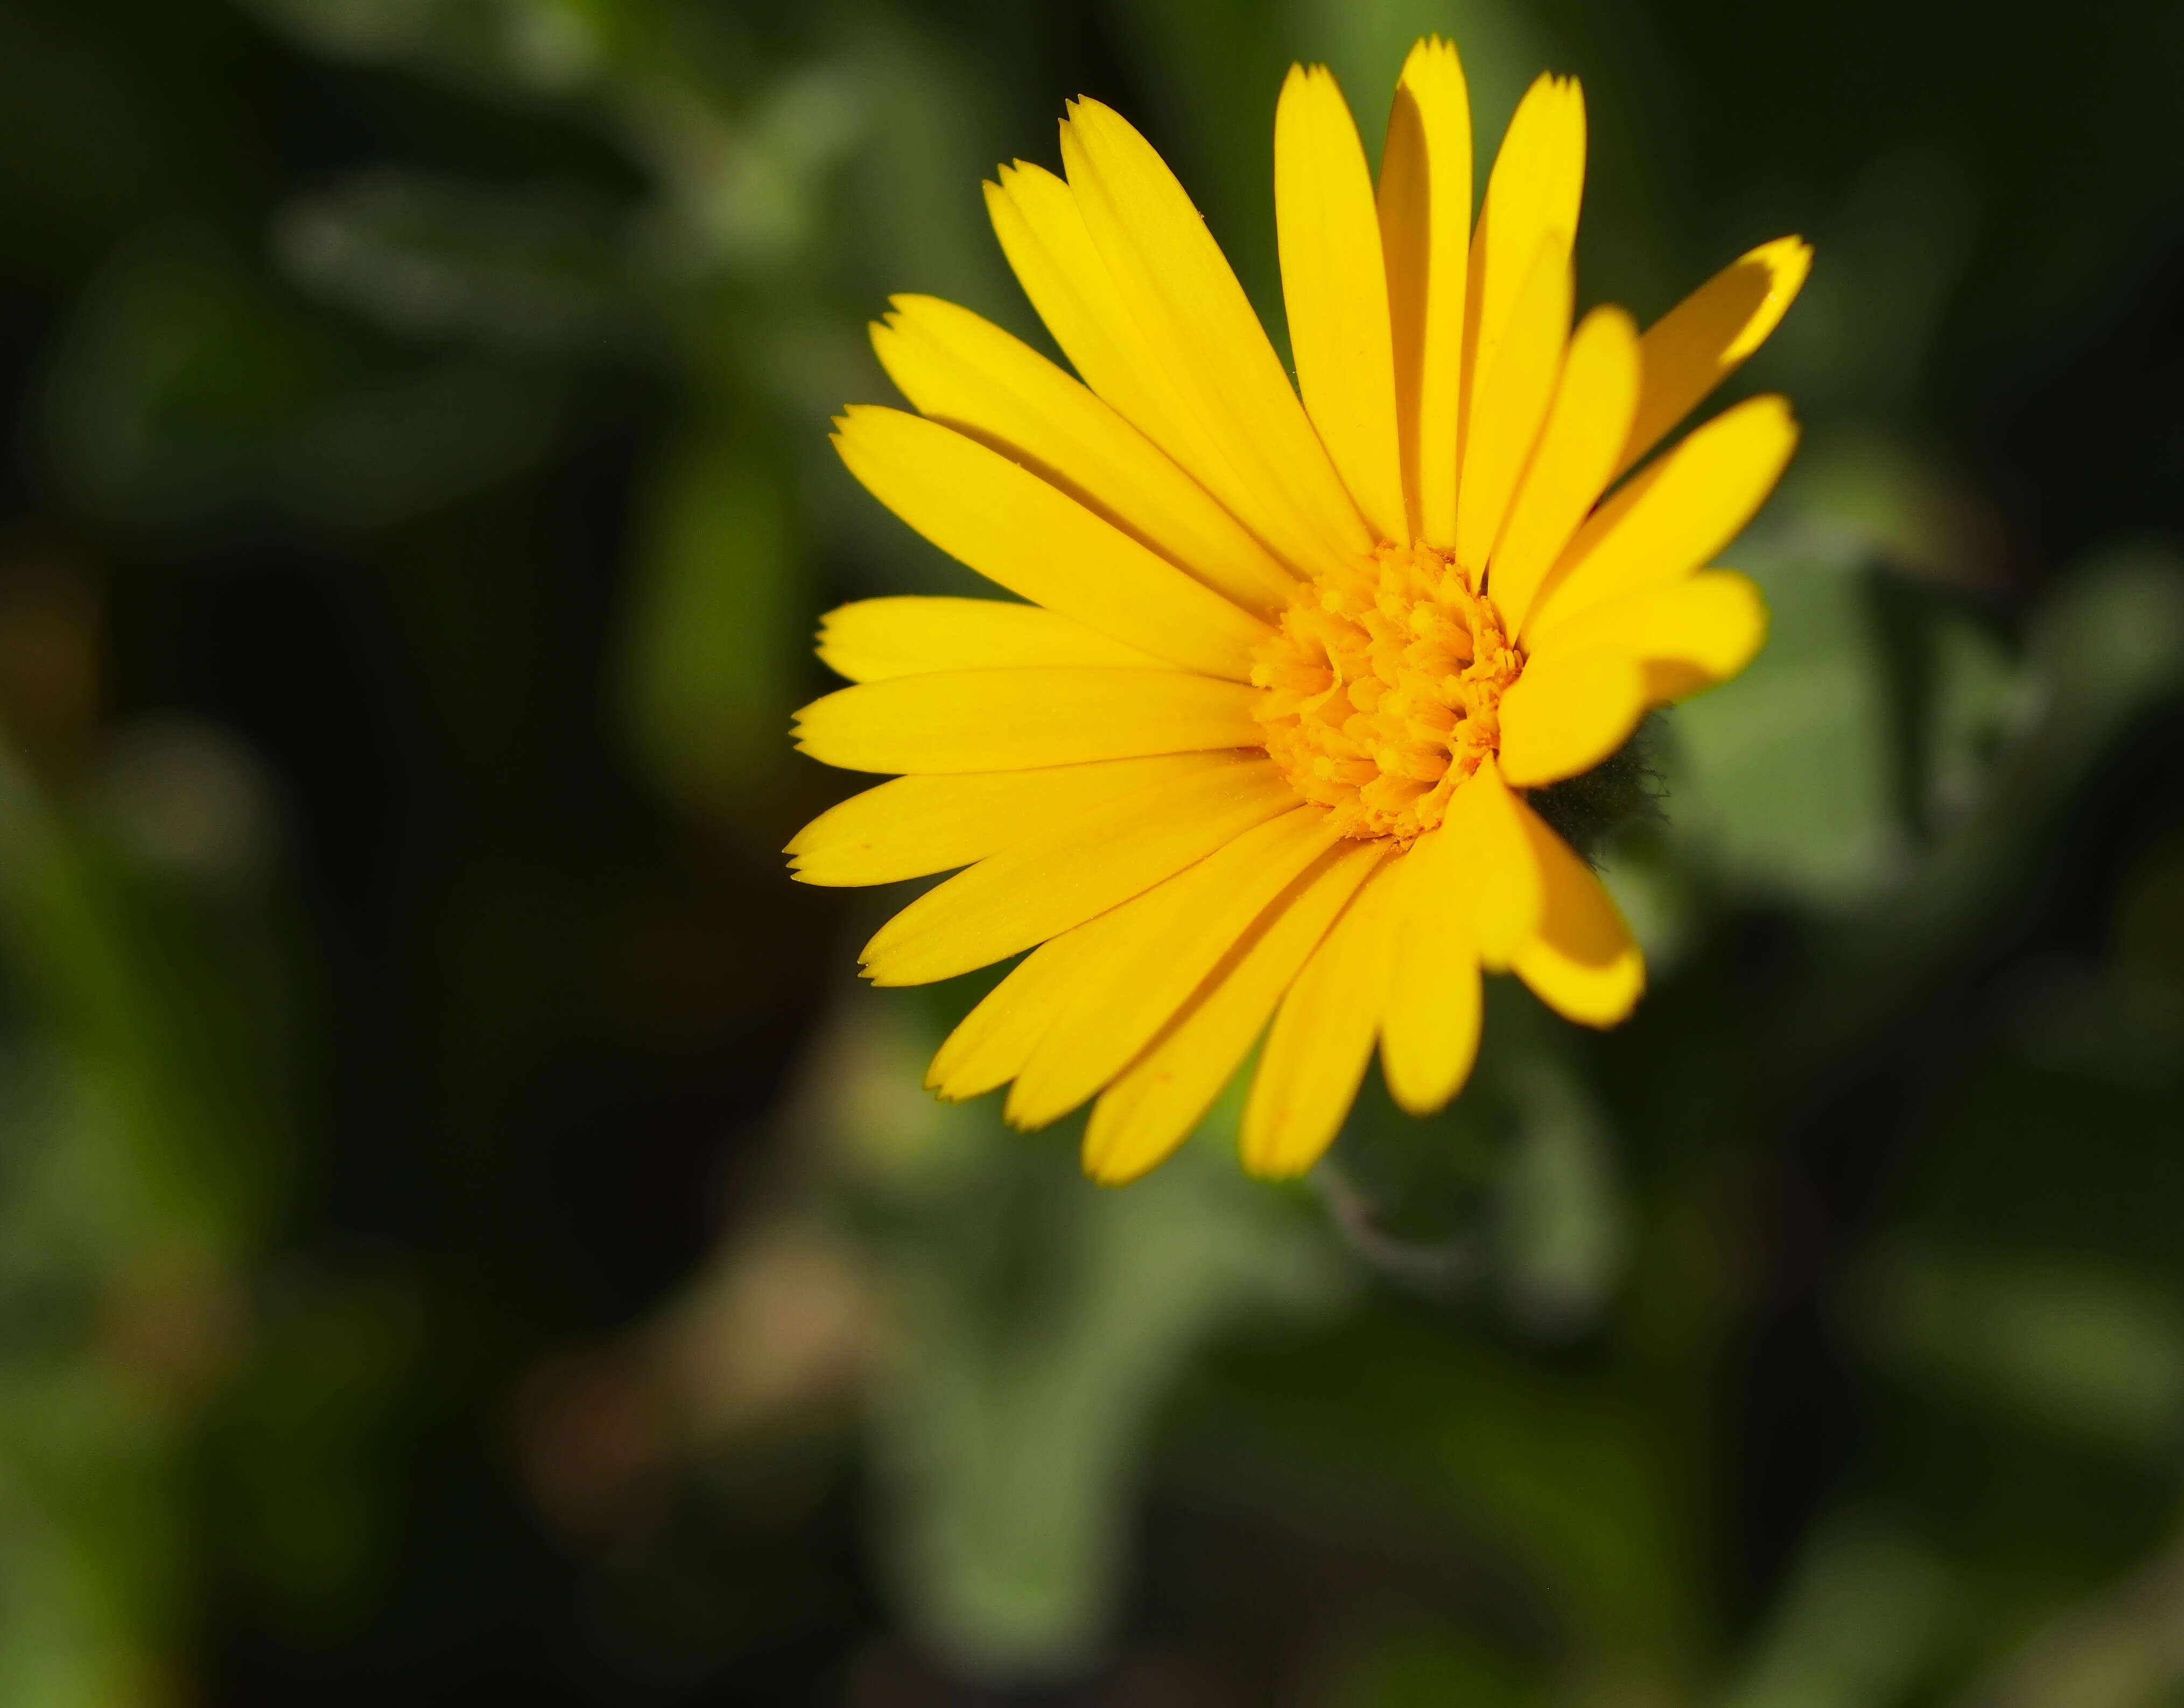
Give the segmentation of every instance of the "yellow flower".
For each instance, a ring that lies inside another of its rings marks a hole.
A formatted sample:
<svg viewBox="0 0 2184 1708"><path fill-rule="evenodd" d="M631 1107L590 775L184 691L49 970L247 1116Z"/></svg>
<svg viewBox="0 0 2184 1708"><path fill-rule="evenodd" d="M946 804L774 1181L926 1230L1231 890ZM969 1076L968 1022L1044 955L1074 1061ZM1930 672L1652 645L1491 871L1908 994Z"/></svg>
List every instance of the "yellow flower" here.
<svg viewBox="0 0 2184 1708"><path fill-rule="evenodd" d="M1245 1166L1270 1177L1307 1170L1337 1133L1377 1043L1393 1097L1418 1114L1444 1106L1467 1078L1479 1040L1482 970L1513 971L1567 1018L1602 1026L1624 1018L1643 988L1642 959L1598 881L1527 804L1524 791L1588 771L1623 744L1643 715L1736 674L1764 640L1765 609L1751 582L1705 565L1756 513L1792 452L1796 427L1782 399L1762 397L1724 413L1605 494L1771 331L1803 281L1810 251L1786 238L1746 255L1641 336L1622 309L1602 307L1570 328L1586 130L1578 85L1543 75L1523 99L1496 159L1474 231L1468 95L1455 49L1435 38L1415 46L1399 80L1377 188L1343 96L1324 68L1291 70L1275 122L1277 231L1296 389L1184 188L1135 129L1096 101L1074 102L1060 129L1066 179L1019 161L985 187L992 221L1017 279L1083 383L992 324L944 301L901 296L873 335L881 362L919 414L857 405L838 420L839 454L872 493L932 542L1028 603L904 597L853 603L824 619L820 655L853 684L803 709L801 747L828 765L899 776L826 812L788 847L801 880L867 885L968 867L898 913L863 951L866 975L883 986L942 980L1031 949L939 1049L927 1082L950 1099L1011 1084L1007 1118L1036 1128L1096 1098L1084 1143L1087 1171L1113 1183L1153 1168L1194 1130L1263 1030L1267 1036L1242 1121Z"/></svg>

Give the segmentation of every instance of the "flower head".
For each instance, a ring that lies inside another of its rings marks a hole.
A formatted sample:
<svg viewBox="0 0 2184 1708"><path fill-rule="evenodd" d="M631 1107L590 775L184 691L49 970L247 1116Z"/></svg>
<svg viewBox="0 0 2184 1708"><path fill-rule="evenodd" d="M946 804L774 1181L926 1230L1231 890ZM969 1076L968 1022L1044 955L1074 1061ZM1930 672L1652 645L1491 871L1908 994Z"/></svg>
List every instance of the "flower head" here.
<svg viewBox="0 0 2184 1708"><path fill-rule="evenodd" d="M1184 190L1140 135L1108 108L1080 99L1061 125L1064 178L1019 161L986 187L994 225L1016 275L1078 378L977 315L934 298L900 297L873 336L883 364L918 413L854 406L837 423L844 463L881 501L932 542L1027 603L906 597L858 602L825 618L820 654L853 684L800 713L800 744L827 764L900 775L823 814L789 845L804 882L866 885L967 867L895 915L863 954L876 983L916 984L1028 954L942 1045L928 1083L950 1099L1010 1085L1008 1118L1037 1127L1096 1098L1084 1143L1087 1170L1113 1182L1152 1168L1189 1135L1263 1032L1242 1132L1246 1166L1270 1176L1307 1169L1336 1134L1376 1047L1397 1102L1429 1113L1461 1089L1479 1043L1482 971L1512 971L1563 1015L1596 1026L1620 1021L1642 990L1643 963L1613 903L1525 796L1607 759L1645 715L1739 671L1764 639L1765 610L1748 581L1708 565L1766 498L1795 444L1787 405L1764 397L1726 411L1649 463L1647 453L1771 331L1802 282L1810 253L1794 238L1754 249L1644 333L1612 306L1570 323L1586 133L1578 86L1542 76L1512 119L1474 226L1468 97L1455 49L1434 39L1414 47L1400 79L1376 185L1346 104L1324 68L1291 70L1275 125L1277 228L1295 387Z"/></svg>

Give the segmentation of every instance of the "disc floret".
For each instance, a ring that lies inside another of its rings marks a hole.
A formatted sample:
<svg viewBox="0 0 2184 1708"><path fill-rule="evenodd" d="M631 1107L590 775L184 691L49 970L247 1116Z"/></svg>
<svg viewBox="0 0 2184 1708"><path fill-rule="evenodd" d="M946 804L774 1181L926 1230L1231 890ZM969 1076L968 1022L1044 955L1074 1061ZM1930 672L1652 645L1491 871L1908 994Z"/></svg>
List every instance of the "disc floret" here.
<svg viewBox="0 0 2184 1708"><path fill-rule="evenodd" d="M1454 791L1498 745L1500 696L1518 676L1524 664L1492 603L1448 554L1431 546L1383 544L1301 587L1255 659L1252 682L1265 692L1255 712L1270 753L1306 800L1325 808L1346 837L1408 842L1440 824Z"/></svg>

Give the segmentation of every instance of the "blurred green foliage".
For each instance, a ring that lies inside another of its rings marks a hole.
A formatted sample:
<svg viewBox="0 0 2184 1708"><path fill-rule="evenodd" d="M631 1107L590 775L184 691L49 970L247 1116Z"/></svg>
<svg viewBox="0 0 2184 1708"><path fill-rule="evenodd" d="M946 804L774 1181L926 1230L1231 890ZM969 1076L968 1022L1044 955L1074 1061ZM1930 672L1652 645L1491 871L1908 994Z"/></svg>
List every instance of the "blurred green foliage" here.
<svg viewBox="0 0 2184 1708"><path fill-rule="evenodd" d="M2152 1708L2184 1697L2184 160L2170 136L2184 14L2161 0L2053 12L1908 0L1758 10L1693 0L19 0L0 14L0 280L10 436L0 509L0 1701L38 1708L270 1701L1047 1703L1780 1708ZM825 442L836 408L889 395L863 332L894 290L946 294L1039 337L984 227L976 186L1000 159L1053 159L1053 115L1080 91L1131 113L1176 164L1280 337L1268 165L1274 92L1292 57L1332 63L1369 138L1410 40L1437 29L1462 46L1485 147L1542 65L1583 77L1592 121L1582 288L1651 316L1751 242L1800 229L1820 253L1809 291L1741 386L1790 390L1809 430L1791 480L1730 557L1767 590L1774 639L1747 676L1648 733L1663 800L1602 854L1648 954L1654 989L1624 1029L1581 1036L1499 982L1476 1082L1444 1118L1412 1123L1373 1087L1307 1188L1258 1187L1234 1167L1232 1104L1167 1170L1119 1194L1082 1182L1071 1128L1028 1138L917 1089L922 1059L989 977L912 993L855 988L850 949L891 900L795 888L771 851L851 782L792 757L787 714L821 687L811 622L841 598L969 584L848 481Z"/></svg>

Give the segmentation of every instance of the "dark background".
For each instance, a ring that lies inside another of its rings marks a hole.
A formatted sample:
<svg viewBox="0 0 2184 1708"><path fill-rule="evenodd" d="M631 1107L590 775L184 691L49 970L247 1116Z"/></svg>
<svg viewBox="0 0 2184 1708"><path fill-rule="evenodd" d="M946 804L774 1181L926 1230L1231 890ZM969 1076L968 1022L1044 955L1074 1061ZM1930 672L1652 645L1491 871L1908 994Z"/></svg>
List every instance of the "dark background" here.
<svg viewBox="0 0 2184 1708"><path fill-rule="evenodd" d="M36 1708L359 1703L1228 1705L2143 1708L2184 1700L2184 8L1701 0L11 0L0 24L0 1701ZM1429 29L1457 39L1472 81L1481 161L1538 69L1580 75L1591 120L1580 293L1652 316L1752 243L1801 231L1819 251L1805 298L1738 387L1790 391L1808 431L1791 476L1730 559L1767 588L1774 639L1747 676L1650 731L1663 811L1612 845L1607 873L1649 951L1653 990L1624 1028L1582 1036L1497 980L1477 1081L1446 1117L1410 1123L1371 1085L1329 1166L1295 1190L1242 1178L1228 1108L1160 1175L1118 1193L1081 1182L1071 1127L1026 1138L918 1091L922 1059L976 989L864 990L851 953L891 899L798 888L775 850L852 782L790 754L787 714L826 687L808 636L827 604L961 577L853 487L824 437L842 403L889 398L862 333L892 290L946 294L1037 336L984 226L977 184L1002 159L1053 160L1061 102L1084 92L1118 105L1169 155L1278 329L1269 164L1274 95L1292 57L1329 60L1376 146L1401 53Z"/></svg>

